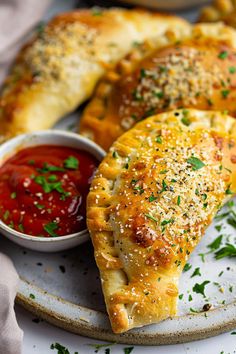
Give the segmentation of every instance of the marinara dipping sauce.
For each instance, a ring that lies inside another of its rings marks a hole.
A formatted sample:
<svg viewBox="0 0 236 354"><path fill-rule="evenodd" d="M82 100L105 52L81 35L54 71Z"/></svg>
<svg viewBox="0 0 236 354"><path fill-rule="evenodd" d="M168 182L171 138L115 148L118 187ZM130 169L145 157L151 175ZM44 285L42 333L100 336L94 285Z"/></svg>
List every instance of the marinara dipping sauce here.
<svg viewBox="0 0 236 354"><path fill-rule="evenodd" d="M62 146L43 145L39 146L26 148L18 152L4 163L0 168L0 219L7 225L16 230L33 236L54 237L67 235L86 229L86 199L91 181L99 162L89 153L84 151Z"/></svg>

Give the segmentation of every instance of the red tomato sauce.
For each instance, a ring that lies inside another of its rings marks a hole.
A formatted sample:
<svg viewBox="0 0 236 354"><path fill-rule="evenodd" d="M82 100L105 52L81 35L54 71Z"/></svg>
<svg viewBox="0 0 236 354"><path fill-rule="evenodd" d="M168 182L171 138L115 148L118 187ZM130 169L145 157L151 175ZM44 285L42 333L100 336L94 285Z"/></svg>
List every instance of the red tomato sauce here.
<svg viewBox="0 0 236 354"><path fill-rule="evenodd" d="M35 236L54 237L66 235L86 229L86 199L90 186L91 180L98 165L98 161L89 153L84 151L66 147L47 145L26 148L18 152L4 163L0 168L0 218L5 224L18 231Z"/></svg>

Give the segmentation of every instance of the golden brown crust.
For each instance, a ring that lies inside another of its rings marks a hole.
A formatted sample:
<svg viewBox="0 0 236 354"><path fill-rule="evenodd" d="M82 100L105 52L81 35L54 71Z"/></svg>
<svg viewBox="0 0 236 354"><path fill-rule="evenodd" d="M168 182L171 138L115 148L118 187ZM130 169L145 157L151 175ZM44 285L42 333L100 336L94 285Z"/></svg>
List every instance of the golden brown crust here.
<svg viewBox="0 0 236 354"><path fill-rule="evenodd" d="M213 0L212 5L204 7L201 11L199 19L200 22L212 22L223 21L225 24L236 28L236 1L234 0Z"/></svg>
<svg viewBox="0 0 236 354"><path fill-rule="evenodd" d="M190 254L201 238L218 209L230 197L229 192L236 190L236 165L234 159L236 152L236 121L222 113L191 110L179 110L154 116L139 123L116 141L101 164L93 181L87 201L87 222L95 250L95 257L100 271L103 290L112 328L115 333L120 333L135 327L158 322L168 317L175 315L177 310L178 280L182 269ZM185 123L187 113L188 127Z"/></svg>
<svg viewBox="0 0 236 354"><path fill-rule="evenodd" d="M231 115L236 116L236 32L232 29L221 24L212 25L197 25L184 37L178 39L173 33L171 37L169 32L161 41L150 41L140 46L119 63L114 70L108 72L98 86L94 96L84 111L80 123L80 133L89 137L107 150L115 139L131 127L138 121L146 117L157 113L182 107L209 110L227 110Z"/></svg>
<svg viewBox="0 0 236 354"><path fill-rule="evenodd" d="M89 9L91 10L80 10L62 14L54 18L48 25L41 29L36 37L21 50L5 82L0 99L0 136L2 140L15 134L49 128L61 117L74 109L90 96L98 80L104 73L107 67L111 67L131 49L134 41L141 41L152 36L161 34L173 26L181 33L189 26L187 22L172 16L167 16L140 10L111 9L107 10Z"/></svg>

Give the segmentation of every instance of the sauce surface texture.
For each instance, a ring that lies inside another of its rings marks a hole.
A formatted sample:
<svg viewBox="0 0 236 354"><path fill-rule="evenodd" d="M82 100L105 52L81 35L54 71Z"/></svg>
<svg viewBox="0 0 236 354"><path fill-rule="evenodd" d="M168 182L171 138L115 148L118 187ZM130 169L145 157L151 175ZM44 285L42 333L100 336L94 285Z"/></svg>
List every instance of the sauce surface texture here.
<svg viewBox="0 0 236 354"><path fill-rule="evenodd" d="M66 147L45 145L22 149L4 163L0 168L0 219L7 225L16 230L33 236L54 237L66 235L86 229L86 199L90 186L91 180L98 165L98 161L89 153L84 151Z"/></svg>

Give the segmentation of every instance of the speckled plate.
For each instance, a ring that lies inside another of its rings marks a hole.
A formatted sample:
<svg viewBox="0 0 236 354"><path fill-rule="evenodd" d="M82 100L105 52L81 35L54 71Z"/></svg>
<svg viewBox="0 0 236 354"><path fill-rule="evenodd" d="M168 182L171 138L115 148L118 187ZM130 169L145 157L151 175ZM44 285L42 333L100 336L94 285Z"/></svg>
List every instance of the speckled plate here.
<svg viewBox="0 0 236 354"><path fill-rule="evenodd" d="M98 271L94 261L92 245L88 242L72 250L61 253L46 254L25 250L2 237L0 241L0 250L9 255L14 262L21 279L16 301L33 313L56 325L69 331L90 337L121 343L151 345L177 343L190 341L208 337L236 328L236 267L235 258L226 258L216 261L212 252L204 256L200 256L210 251L208 245L219 235L223 235L222 242L236 243L236 234L235 229L227 224L226 219L214 223L208 230L202 241L192 255L190 261L191 269L183 273L180 282L179 317L167 320L159 324L144 327L140 329L132 330L122 335L116 335L112 333L103 300L100 284ZM75 120L75 116L70 116L60 122L57 128L66 129L72 129ZM196 283L200 284L207 280L211 282L205 286L205 297L194 292L193 288ZM211 305L210 311L200 312L207 303ZM215 225L222 225L220 232L215 229ZM194 270L197 275L193 276Z"/></svg>

